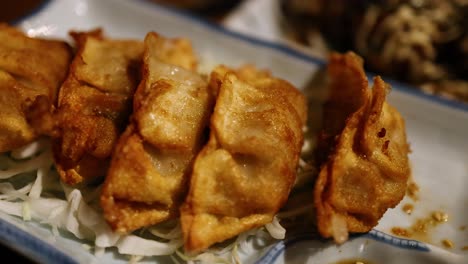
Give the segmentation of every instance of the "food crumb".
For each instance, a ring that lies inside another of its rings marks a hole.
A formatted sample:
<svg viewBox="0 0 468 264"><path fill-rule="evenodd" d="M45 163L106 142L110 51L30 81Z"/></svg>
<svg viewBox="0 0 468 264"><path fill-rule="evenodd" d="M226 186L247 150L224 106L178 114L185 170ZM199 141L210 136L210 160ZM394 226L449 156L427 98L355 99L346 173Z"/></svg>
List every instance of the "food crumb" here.
<svg viewBox="0 0 468 264"><path fill-rule="evenodd" d="M391 230L392 233L396 235L404 237L408 237L410 236L410 232L407 229L399 227L393 227Z"/></svg>
<svg viewBox="0 0 468 264"><path fill-rule="evenodd" d="M416 201L417 199L418 201L419 186L414 182L409 182L407 189L407 193L409 197Z"/></svg>
<svg viewBox="0 0 468 264"><path fill-rule="evenodd" d="M411 215L412 211L413 213L414 207L412 204L405 204L402 208L403 212L404 212L409 215Z"/></svg>
<svg viewBox="0 0 468 264"><path fill-rule="evenodd" d="M468 246L464 246L460 249L465 251L468 250Z"/></svg>
<svg viewBox="0 0 468 264"><path fill-rule="evenodd" d="M440 223L445 222L449 221L448 220L448 215L445 213L440 211L437 211L433 212L431 216L432 216L432 219Z"/></svg>
<svg viewBox="0 0 468 264"><path fill-rule="evenodd" d="M460 231L465 231L466 230L466 226L460 226L459 230L460 228Z"/></svg>
<svg viewBox="0 0 468 264"><path fill-rule="evenodd" d="M91 245L87 244L81 244L82 248L86 250L91 251L92 247Z"/></svg>
<svg viewBox="0 0 468 264"><path fill-rule="evenodd" d="M443 246L447 248L451 248L450 249L454 247L454 243L450 240L448 239L444 239L441 241Z"/></svg>
<svg viewBox="0 0 468 264"><path fill-rule="evenodd" d="M390 232L398 236L412 238L425 242L430 242L430 231L439 225L444 223L448 221L448 214L441 211L433 211L427 216L422 218L416 219L414 223L409 227L405 228L399 227L393 227Z"/></svg>

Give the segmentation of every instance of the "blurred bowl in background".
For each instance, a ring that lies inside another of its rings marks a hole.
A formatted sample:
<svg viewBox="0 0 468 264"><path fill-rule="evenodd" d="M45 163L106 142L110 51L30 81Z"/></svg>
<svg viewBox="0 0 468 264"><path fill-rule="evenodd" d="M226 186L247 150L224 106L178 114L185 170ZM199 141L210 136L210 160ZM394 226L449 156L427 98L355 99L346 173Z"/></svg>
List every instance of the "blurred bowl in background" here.
<svg viewBox="0 0 468 264"><path fill-rule="evenodd" d="M217 22L221 20L224 16L242 1L242 0L186 0L148 0L150 1L159 4L176 8L183 9L196 14Z"/></svg>

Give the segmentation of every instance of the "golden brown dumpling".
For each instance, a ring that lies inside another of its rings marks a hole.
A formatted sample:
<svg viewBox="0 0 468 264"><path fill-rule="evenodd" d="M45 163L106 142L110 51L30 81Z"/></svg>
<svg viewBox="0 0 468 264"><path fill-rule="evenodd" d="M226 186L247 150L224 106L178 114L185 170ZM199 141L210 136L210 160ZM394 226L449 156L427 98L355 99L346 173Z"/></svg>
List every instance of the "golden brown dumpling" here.
<svg viewBox="0 0 468 264"><path fill-rule="evenodd" d="M268 72L260 71L249 65L236 71L220 65L211 75L211 86L217 96L215 109L211 119L209 141L198 155L194 164L188 197L181 208L181 221L186 251L198 252L207 248L213 244L235 236L242 232L271 222L274 216L287 199L294 181L303 140L302 128L306 119L306 104L304 96L288 82L272 77Z"/></svg>
<svg viewBox="0 0 468 264"><path fill-rule="evenodd" d="M6 152L31 142L36 139L39 135L29 123L29 105L38 97L44 97L44 101L50 108L55 102L59 88L66 76L72 55L72 50L66 42L57 40L33 38L27 36L19 30L6 24L0 24L0 141L0 152Z"/></svg>
<svg viewBox="0 0 468 264"><path fill-rule="evenodd" d="M362 60L353 53L331 55L328 67L331 93L324 110L324 129L318 147L321 164L321 169L315 187L314 201L316 209L318 229L322 237L333 237L338 244L346 241L350 232L367 232L376 225L387 209L396 206L404 196L410 171L408 156L409 148L407 141L404 120L397 110L385 101L389 88L387 84L379 77L374 78L374 84L372 89L368 89L367 79L363 70Z"/></svg>
<svg viewBox="0 0 468 264"><path fill-rule="evenodd" d="M116 40L104 38L101 29L88 32L70 32L77 45L77 53L74 58L67 78L62 86L59 94L56 120L58 122L54 136L53 145L55 163L62 181L68 184L76 184L82 182L90 182L105 175L107 170L110 157L118 138L125 128L130 114L133 95L140 79L140 69L143 50L143 42L135 40Z"/></svg>
<svg viewBox="0 0 468 264"><path fill-rule="evenodd" d="M119 141L113 155L110 168L104 184L101 200L105 218L114 230L124 233L143 227L155 224L178 215L178 209L187 192L188 176L190 175L192 162L201 147L206 141L204 134L215 101L209 90L207 81L195 72L196 60L189 41L182 39L167 39L152 32L145 37L145 48L143 64L143 79L134 96L134 111L130 124Z"/></svg>

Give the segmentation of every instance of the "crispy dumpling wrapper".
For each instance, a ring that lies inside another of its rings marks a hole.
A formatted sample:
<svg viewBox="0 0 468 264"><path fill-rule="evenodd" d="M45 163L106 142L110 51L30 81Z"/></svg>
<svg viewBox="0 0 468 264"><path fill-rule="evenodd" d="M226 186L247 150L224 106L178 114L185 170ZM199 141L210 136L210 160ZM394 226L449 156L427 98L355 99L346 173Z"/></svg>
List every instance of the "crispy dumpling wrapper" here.
<svg viewBox="0 0 468 264"><path fill-rule="evenodd" d="M29 113L29 105L38 97L43 97L48 108L55 103L59 88L66 76L72 55L71 47L66 42L58 40L34 38L29 37L19 30L6 24L0 24L0 104L1 108L0 115L0 152L5 152L25 145L35 140L39 135L29 122L30 116L34 118L34 113Z"/></svg>
<svg viewBox="0 0 468 264"><path fill-rule="evenodd" d="M113 229L124 234L139 228L155 224L178 215L178 210L187 192L192 162L205 140L204 132L207 127L214 100L209 90L207 81L194 71L197 63L190 42L185 39L167 39L151 31L145 38L145 49L143 63L143 79L134 96L134 111L130 124L119 141L113 155L110 168L104 184L101 200L105 218Z"/></svg>
<svg viewBox="0 0 468 264"><path fill-rule="evenodd" d="M135 40L121 40L107 39L100 29L87 32L74 32L70 33L75 40L77 48L77 52L70 67L70 72L60 90L57 109L55 118L56 124L50 126L54 131L49 132L53 137L53 147L55 163L62 181L71 185L92 182L106 174L110 157L118 138L125 128L132 108L132 98L140 79L140 68L143 51L143 42Z"/></svg>
<svg viewBox="0 0 468 264"><path fill-rule="evenodd" d="M307 113L305 98L297 89L287 82L273 77L268 72L260 71L251 66L247 66L235 71L223 66L218 66L211 75L210 85L217 97L215 109L211 119L209 141L198 155L195 161L191 178L189 194L181 208L181 220L185 249L189 252L199 252L218 242L234 237L244 231L270 223L277 212L286 201L294 182L303 139L302 127L305 123Z"/></svg>
<svg viewBox="0 0 468 264"><path fill-rule="evenodd" d="M325 105L324 114L324 125L321 140L318 144L319 158L322 162L320 172L315 186L314 201L316 209L318 230L323 237L333 237L338 244L347 240L349 233L370 231L376 225L387 209L395 207L404 196L410 172L408 155L409 147L407 140L404 120L398 111L386 102L386 96L389 91L389 86L379 77L375 77L372 89L368 89L367 79L363 69L362 60L353 53L333 54L330 59L328 69L330 81L330 96Z"/></svg>

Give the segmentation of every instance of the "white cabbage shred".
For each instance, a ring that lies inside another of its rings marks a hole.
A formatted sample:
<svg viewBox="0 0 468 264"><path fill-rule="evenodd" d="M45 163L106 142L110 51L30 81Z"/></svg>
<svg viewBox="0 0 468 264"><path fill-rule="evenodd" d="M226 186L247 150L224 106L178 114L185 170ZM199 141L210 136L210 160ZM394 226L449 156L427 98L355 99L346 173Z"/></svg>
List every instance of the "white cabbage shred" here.
<svg viewBox="0 0 468 264"><path fill-rule="evenodd" d="M53 235L59 235L59 230L66 230L79 239L83 239L83 248L93 249L96 256L100 257L108 250L115 248L120 254L128 255L129 263L136 263L148 256L170 255L174 263L242 263L240 253L249 254L254 250L267 247L275 239L285 239L286 229L281 226L280 221L283 217L296 216L304 210L284 212L274 217L274 221L262 228L250 230L241 234L231 241L217 245L196 256L189 256L183 252L183 242L181 229L177 221L157 225L129 235L120 235L113 232L103 218L99 203L100 186L75 188L62 184L54 168L52 154L49 139L40 139L26 146L4 154L0 154L0 210L10 215L22 218L25 221L35 221L50 225ZM309 179L312 170L301 160L299 174Z"/></svg>

